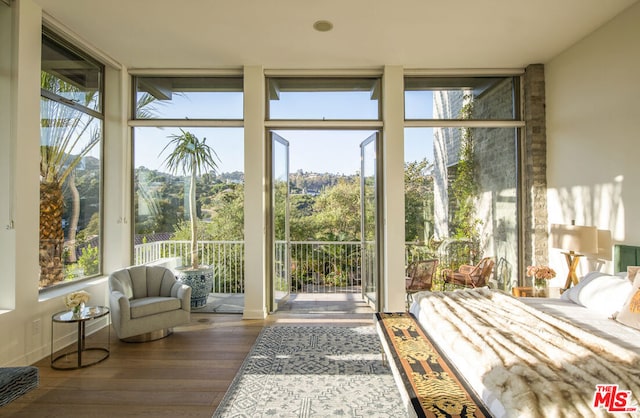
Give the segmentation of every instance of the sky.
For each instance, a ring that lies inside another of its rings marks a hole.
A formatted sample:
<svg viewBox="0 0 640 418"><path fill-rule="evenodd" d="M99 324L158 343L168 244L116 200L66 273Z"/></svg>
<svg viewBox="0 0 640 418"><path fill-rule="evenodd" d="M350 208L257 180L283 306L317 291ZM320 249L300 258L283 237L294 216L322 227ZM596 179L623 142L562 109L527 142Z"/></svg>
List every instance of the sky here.
<svg viewBox="0 0 640 418"><path fill-rule="evenodd" d="M370 130L275 130L290 143L290 172L301 170L306 172L333 173L349 175L360 171L360 143L375 132ZM325 94L313 93L281 94L279 101L271 101L271 113L273 118L301 119L305 118L354 119L374 119L377 115L377 102L361 94ZM182 118L184 114L193 119L211 118L226 119L242 119L242 97L240 93L207 93L197 94L189 93L188 97L174 95L171 102L157 102L155 113L161 118ZM183 128L201 138L207 138L207 144L211 145L219 157L218 166L220 172L244 171L244 141L242 128ZM162 154L162 150L169 140L169 135L181 133L178 128L136 127L134 131L134 154L135 166L164 171L162 164L168 152ZM406 128L405 133L405 161L417 161L425 158L433 162L433 128ZM407 115L431 114L431 101L424 97L406 94Z"/></svg>

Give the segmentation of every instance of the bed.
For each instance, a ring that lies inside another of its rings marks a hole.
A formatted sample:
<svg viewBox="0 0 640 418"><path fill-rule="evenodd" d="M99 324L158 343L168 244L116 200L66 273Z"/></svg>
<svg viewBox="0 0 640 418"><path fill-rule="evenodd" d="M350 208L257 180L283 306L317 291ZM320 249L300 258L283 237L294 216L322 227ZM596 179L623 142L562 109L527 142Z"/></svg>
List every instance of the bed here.
<svg viewBox="0 0 640 418"><path fill-rule="evenodd" d="M594 272L585 276L578 285L563 293L562 298L516 298L501 291L486 288L460 290L452 292L421 292L415 295L410 310L431 340L444 352L460 375L466 380L495 417L570 417L609 416L608 410L619 409L615 416L640 416L640 312L630 312L630 304L635 294L640 300L640 274L634 281L625 274L611 275ZM614 384L620 396L619 403L608 402ZM618 319L611 319L617 313Z"/></svg>

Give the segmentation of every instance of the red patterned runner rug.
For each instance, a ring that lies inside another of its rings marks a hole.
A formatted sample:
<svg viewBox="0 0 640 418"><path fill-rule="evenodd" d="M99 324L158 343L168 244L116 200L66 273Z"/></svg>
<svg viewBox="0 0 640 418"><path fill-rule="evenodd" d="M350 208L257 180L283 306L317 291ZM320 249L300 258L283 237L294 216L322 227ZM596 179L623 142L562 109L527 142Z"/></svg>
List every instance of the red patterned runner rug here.
<svg viewBox="0 0 640 418"><path fill-rule="evenodd" d="M401 379L417 417L488 417L492 416L482 401L469 386L463 378L458 377L457 372L434 343L428 338L412 314L404 313L376 313L378 328L387 356L395 365L394 376Z"/></svg>

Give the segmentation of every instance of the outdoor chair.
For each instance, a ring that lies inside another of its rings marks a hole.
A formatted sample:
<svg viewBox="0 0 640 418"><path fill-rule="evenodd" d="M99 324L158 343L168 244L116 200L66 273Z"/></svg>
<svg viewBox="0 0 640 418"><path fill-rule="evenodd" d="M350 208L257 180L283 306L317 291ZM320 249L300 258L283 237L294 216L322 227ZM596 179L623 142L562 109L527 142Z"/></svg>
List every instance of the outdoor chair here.
<svg viewBox="0 0 640 418"><path fill-rule="evenodd" d="M414 261L410 263L406 270L405 284L406 300L407 310L408 310L413 299L413 294L422 291L431 290L433 278L434 277L438 261L437 259L426 260Z"/></svg>
<svg viewBox="0 0 640 418"><path fill-rule="evenodd" d="M445 285L450 284L458 287L473 288L482 287L488 285L489 278L493 270L495 262L492 257L485 257L476 265L461 265L457 272L450 269L443 270L442 277Z"/></svg>

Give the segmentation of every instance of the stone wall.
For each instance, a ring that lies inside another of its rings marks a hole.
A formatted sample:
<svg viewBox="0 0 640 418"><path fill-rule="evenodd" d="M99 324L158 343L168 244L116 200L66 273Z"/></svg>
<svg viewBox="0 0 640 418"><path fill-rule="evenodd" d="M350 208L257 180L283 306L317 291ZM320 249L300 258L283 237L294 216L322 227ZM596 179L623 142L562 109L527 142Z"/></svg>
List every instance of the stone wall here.
<svg viewBox="0 0 640 418"><path fill-rule="evenodd" d="M515 128L473 128L474 152L478 190L477 213L481 222L480 226L481 248L484 255L495 257L494 283L497 287L508 290L517 283L518 258L517 197L517 133ZM511 79L506 79L476 98L474 102L474 119L498 119L513 115L513 101L512 96L513 84Z"/></svg>
<svg viewBox="0 0 640 418"><path fill-rule="evenodd" d="M546 133L544 65L540 64L534 64L527 67L523 79L523 111L526 124L523 142L523 204L524 208L523 223L523 265L548 264L548 226L546 164L546 152L547 148Z"/></svg>

